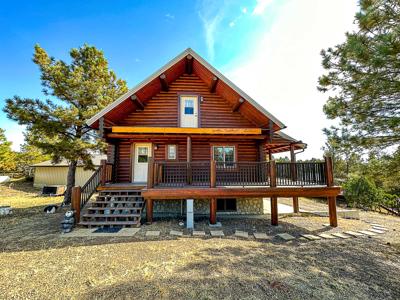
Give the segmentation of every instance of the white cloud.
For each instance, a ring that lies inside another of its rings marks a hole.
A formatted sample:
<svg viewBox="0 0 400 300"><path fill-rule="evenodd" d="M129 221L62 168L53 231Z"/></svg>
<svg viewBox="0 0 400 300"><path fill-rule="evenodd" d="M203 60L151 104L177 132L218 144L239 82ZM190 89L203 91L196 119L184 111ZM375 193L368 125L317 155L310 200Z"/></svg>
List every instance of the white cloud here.
<svg viewBox="0 0 400 300"><path fill-rule="evenodd" d="M245 8L241 8L243 9L241 10L243 14L246 14L248 12L247 7L243 7Z"/></svg>
<svg viewBox="0 0 400 300"><path fill-rule="evenodd" d="M269 5L275 0L257 0L257 3L254 9L253 10L252 14L255 15L259 15L263 14L268 5Z"/></svg>
<svg viewBox="0 0 400 300"><path fill-rule="evenodd" d="M175 16L169 13L165 14L165 16L166 18L171 20L175 19Z"/></svg>
<svg viewBox="0 0 400 300"><path fill-rule="evenodd" d="M283 131L309 144L308 148L300 157L314 157L322 155L321 147L323 146L325 139L321 130L333 123L327 120L321 108L328 97L316 90L318 77L323 73L320 54L321 49L333 46L344 41L345 37L344 33L354 28L353 20L357 7L357 1L343 0L308 0L303 1L291 0L279 9L277 18L273 25L259 36L257 41L245 56L245 60L225 67L225 73L240 87L255 98L262 105L284 123L288 128Z"/></svg>
<svg viewBox="0 0 400 300"><path fill-rule="evenodd" d="M232 20L229 24L229 27L234 27L235 26L235 22L233 21Z"/></svg>
<svg viewBox="0 0 400 300"><path fill-rule="evenodd" d="M212 61L215 55L215 37L217 33L218 26L223 18L223 11L224 7L218 3L211 1L204 1L200 2L202 6L199 12L199 16L203 24L204 33L208 52L209 59Z"/></svg>

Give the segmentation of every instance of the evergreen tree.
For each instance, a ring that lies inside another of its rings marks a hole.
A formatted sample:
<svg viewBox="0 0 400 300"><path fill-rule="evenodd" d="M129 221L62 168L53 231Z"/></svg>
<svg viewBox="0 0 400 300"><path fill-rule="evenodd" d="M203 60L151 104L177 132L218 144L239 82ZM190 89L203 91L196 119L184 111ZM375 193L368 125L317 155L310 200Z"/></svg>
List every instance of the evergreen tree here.
<svg viewBox="0 0 400 300"><path fill-rule="evenodd" d="M349 141L355 145L360 145L368 149L383 149L393 146L397 147L400 143L400 29L400 1L366 0L360 0L360 11L356 14L355 21L359 28L356 32L346 33L346 41L342 44L322 51L322 64L327 73L319 78L319 90L324 92L331 91L331 95L324 107L324 112L330 119L339 118L341 128L345 129L349 135Z"/></svg>
<svg viewBox="0 0 400 300"><path fill-rule="evenodd" d="M4 110L10 118L17 121L22 125L26 125L31 137L31 144L41 149L44 154L49 154L55 163L63 158L69 161L69 168L67 180L67 187L63 203L70 203L72 188L75 184L75 174L78 161L82 163L85 168L93 168L91 155L97 151L104 149L104 145L85 124L86 120L127 91L126 82L118 78L113 71L109 70L107 61L102 52L94 47L85 44L84 46L70 50L71 61L69 64L61 60L56 60L48 55L45 50L38 45L35 46L33 61L38 65L41 73L41 82L45 96L52 96L52 100L48 99L44 101L38 99L22 98L15 96L11 99L7 99Z"/></svg>
<svg viewBox="0 0 400 300"><path fill-rule="evenodd" d="M12 151L11 147L12 143L11 142L7 140L4 129L0 128L0 172L6 172L15 171L16 169L15 153Z"/></svg>

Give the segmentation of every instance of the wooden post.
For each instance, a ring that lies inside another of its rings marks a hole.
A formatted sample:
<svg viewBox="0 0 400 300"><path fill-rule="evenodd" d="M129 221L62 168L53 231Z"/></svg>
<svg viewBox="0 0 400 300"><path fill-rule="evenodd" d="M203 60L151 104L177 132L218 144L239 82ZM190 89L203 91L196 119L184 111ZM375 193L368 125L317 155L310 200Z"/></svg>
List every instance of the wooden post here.
<svg viewBox="0 0 400 300"><path fill-rule="evenodd" d="M334 227L338 227L337 216L336 201L336 197L334 196L332 197L327 197L328 202L329 214L330 226ZM331 157L325 157L325 161L326 179L326 183L327 187L331 187L334 185L333 172L333 166Z"/></svg>
<svg viewBox="0 0 400 300"><path fill-rule="evenodd" d="M153 220L153 199L146 199L146 222L149 224L151 224Z"/></svg>
<svg viewBox="0 0 400 300"><path fill-rule="evenodd" d="M191 138L189 135L187 138L187 184L190 185L191 185L192 181L192 168L191 164L192 156L192 145Z"/></svg>
<svg viewBox="0 0 400 300"><path fill-rule="evenodd" d="M154 185L157 185L158 183L158 173L159 175L158 170L158 163L154 163L154 171L153 169L154 175Z"/></svg>
<svg viewBox="0 0 400 300"><path fill-rule="evenodd" d="M151 189L152 187L153 189L154 181L154 159L151 157L150 156L148 163L148 173L147 184L147 188Z"/></svg>
<svg viewBox="0 0 400 300"><path fill-rule="evenodd" d="M101 160L101 186L105 186L107 179L107 160L103 160L105 159Z"/></svg>
<svg viewBox="0 0 400 300"><path fill-rule="evenodd" d="M271 203L271 225L276 226L278 225L278 209L277 198L276 196L272 196L270 199ZM276 187L276 164L274 160L270 161L270 187Z"/></svg>
<svg viewBox="0 0 400 300"><path fill-rule="evenodd" d="M210 224L216 224L216 219L217 203L217 199L215 198L211 198L210 201Z"/></svg>
<svg viewBox="0 0 400 300"><path fill-rule="evenodd" d="M81 200L81 188L80 186L76 186L72 188L71 210L75 211L75 224L79 222L80 218L80 214L81 204L80 206Z"/></svg>
<svg viewBox="0 0 400 300"><path fill-rule="evenodd" d="M294 151L294 144L291 144L290 146L291 164L291 173L292 181L296 181L297 179L296 160L295 154ZM293 209L294 213L299 213L299 204L298 197L293 197Z"/></svg>
<svg viewBox="0 0 400 300"><path fill-rule="evenodd" d="M273 159L272 153L270 149L268 152L268 155L269 161L272 161Z"/></svg>
<svg viewBox="0 0 400 300"><path fill-rule="evenodd" d="M215 188L216 186L216 164L215 160L211 160L210 163L210 186L211 188Z"/></svg>

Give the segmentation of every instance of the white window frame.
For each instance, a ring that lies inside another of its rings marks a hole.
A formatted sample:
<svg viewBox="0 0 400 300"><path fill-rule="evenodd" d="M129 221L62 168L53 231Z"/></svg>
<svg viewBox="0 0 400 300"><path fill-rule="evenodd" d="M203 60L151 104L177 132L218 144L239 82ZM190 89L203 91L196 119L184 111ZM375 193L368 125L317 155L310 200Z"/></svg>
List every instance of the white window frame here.
<svg viewBox="0 0 400 300"><path fill-rule="evenodd" d="M167 160L177 160L178 152L178 148L176 144L168 144L167 147ZM173 147L175 149L174 158L171 158L170 155L170 148L172 148Z"/></svg>

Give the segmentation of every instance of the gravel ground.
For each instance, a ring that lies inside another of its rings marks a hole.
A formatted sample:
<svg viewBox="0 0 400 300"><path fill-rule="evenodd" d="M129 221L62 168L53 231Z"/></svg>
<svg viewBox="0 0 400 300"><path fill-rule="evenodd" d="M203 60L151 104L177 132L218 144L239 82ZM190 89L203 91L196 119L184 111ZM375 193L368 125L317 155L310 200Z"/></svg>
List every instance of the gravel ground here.
<svg viewBox="0 0 400 300"><path fill-rule="evenodd" d="M172 229L180 229L177 220L159 220L151 225L144 225L138 234L132 237L107 237L65 238L60 236L58 227L62 212L51 215L43 214L42 209L46 203L58 203L60 199L35 197L35 192L21 190L4 192L0 189L0 204L10 201L15 208L13 216L0 216L0 299L111 299L155 299L267 299L400 299L400 223L397 217L368 212L361 212L361 220L349 220L339 219L339 228L324 227L329 218L304 216L282 217L278 228L269 226L269 218L251 218L243 220L236 218L221 219L226 237L222 238L171 237L167 233ZM278 239L261 242L252 239L242 239L232 236L235 229L251 232L265 232L271 235L281 232L287 232L297 237L302 233L316 233L364 229L370 228L369 221L389 227L390 232L371 238L361 238L309 241L299 239L286 243ZM162 234L157 238L145 238L144 233L148 230L160 230ZM197 229L209 231L206 219L201 219L196 222Z"/></svg>

